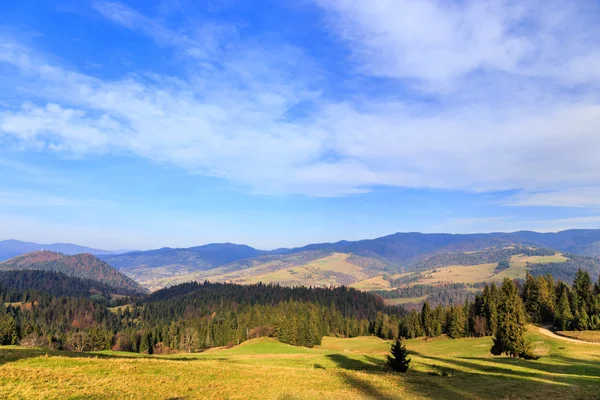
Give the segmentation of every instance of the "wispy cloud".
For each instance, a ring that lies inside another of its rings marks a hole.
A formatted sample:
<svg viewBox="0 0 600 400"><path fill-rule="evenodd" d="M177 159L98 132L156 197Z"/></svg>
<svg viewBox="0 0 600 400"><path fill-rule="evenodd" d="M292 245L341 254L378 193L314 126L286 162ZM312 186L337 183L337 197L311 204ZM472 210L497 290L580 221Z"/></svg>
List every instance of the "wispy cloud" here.
<svg viewBox="0 0 600 400"><path fill-rule="evenodd" d="M542 206L565 207L596 207L600 206L600 188L596 187L586 187L582 188L572 188L561 190L531 193L521 193L507 199L503 204L511 206Z"/></svg>
<svg viewBox="0 0 600 400"><path fill-rule="evenodd" d="M580 187L600 188L600 123L599 78L600 30L591 17L594 7L587 2L573 2L566 8L555 3L539 8L524 2L371 2L337 0L320 3L329 27L354 54L352 76L382 77L395 85L402 84L411 96L368 96L358 91L346 102L320 88L326 73L298 47L283 42L237 37L234 27L208 22L200 29L207 34L172 29L119 3L95 2L95 9L108 20L148 37L190 61L178 78L136 70L118 80L101 79L59 64L47 56L6 37L0 41L0 61L13 67L9 77L34 96L20 107L0 113L0 132L17 141L51 151L81 155L107 152L139 155L158 163L169 163L196 173L219 177L255 192L320 196L340 196L366 192L376 185L478 191L522 190L536 195L524 195L511 203L522 205L536 205L553 202L545 193L555 193L554 200ZM580 204L600 203L590 197Z"/></svg>

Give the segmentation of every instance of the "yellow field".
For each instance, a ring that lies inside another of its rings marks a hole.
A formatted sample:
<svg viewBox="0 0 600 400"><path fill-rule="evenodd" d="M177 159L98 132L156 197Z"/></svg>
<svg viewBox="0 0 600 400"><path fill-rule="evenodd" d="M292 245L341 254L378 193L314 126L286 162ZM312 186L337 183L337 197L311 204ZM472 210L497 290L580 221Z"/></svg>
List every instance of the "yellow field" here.
<svg viewBox="0 0 600 400"><path fill-rule="evenodd" d="M424 276L413 284L430 284L432 285L446 283L462 283L469 284L486 281L487 282L500 282L506 277L513 278L524 278L528 269L524 263L511 263L511 267L498 273L495 272L498 263L491 263L489 264L483 264L472 266L451 266L435 269L436 272L428 271L423 273Z"/></svg>
<svg viewBox="0 0 600 400"><path fill-rule="evenodd" d="M162 356L145 356L118 352L76 353L29 349L12 346L0 346L0 397L4 399L26 399L33 398L56 399L104 398L133 399L380 399L386 400L397 399L587 399L598 398L600 383L600 346L566 342L541 335L532 329L528 337L536 352L544 356L538 361L530 361L492 356L489 352L491 338L470 338L454 340L443 337L431 340L415 339L405 341L413 359L408 374L389 373L385 368L384 359L391 343L372 337L346 339L325 337L321 346L312 349L291 346L266 338L256 339L230 349L218 349L196 354L178 354Z"/></svg>
<svg viewBox="0 0 600 400"><path fill-rule="evenodd" d="M564 262L569 259L562 254L558 253L552 256L534 256L516 255L511 257L511 263L517 263L517 262L534 264L541 263L553 263Z"/></svg>
<svg viewBox="0 0 600 400"><path fill-rule="evenodd" d="M370 290L384 290L391 289L389 281L383 279L383 275L380 275L360 281L359 281L349 286L361 290L369 291Z"/></svg>
<svg viewBox="0 0 600 400"><path fill-rule="evenodd" d="M561 331L557 334L564 336L588 342L595 343L600 343L600 331Z"/></svg>
<svg viewBox="0 0 600 400"><path fill-rule="evenodd" d="M404 305L410 303L416 303L414 304L420 303L426 300L428 296L429 295L426 295L421 297L407 298L406 298L384 299L385 304L390 305Z"/></svg>
<svg viewBox="0 0 600 400"><path fill-rule="evenodd" d="M295 266L277 261L268 262L244 269L232 272L224 272L221 268L203 272L155 280L150 283L158 287L195 280L201 281L207 279L213 282L231 282L240 284L267 283L277 283L289 286L303 285L312 286L347 285L359 281L367 279L368 275L362 267L347 261L349 254L335 253L329 256L313 261L303 265Z"/></svg>

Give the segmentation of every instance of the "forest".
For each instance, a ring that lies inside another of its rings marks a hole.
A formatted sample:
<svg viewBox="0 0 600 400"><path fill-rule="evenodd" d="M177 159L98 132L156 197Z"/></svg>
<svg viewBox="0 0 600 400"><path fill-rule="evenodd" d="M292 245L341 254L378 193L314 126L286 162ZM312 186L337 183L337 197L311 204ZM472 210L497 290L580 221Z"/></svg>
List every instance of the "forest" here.
<svg viewBox="0 0 600 400"><path fill-rule="evenodd" d="M109 349L144 353L195 352L212 347L236 345L250 338L269 336L288 344L311 347L320 344L323 336L351 337L373 335L386 339L447 335L452 338L465 337L498 336L499 329L514 323L522 325L526 322L554 325L557 330L575 330L600 329L600 285L593 282L588 272L579 269L571 286L554 279L551 275L535 276L528 274L524 282L505 280L500 287L486 284L475 298L445 306L439 304L434 307L426 301L420 310L407 311L400 307L385 306L381 296L345 287L330 288L288 287L261 284L247 285L190 282L161 290L147 296L98 301L92 296L82 296L85 281L73 280L73 285L65 285L66 276L44 272L46 281L57 279L64 282L48 294L43 284L23 292L23 282L28 282L27 277L0 277L0 297L7 306L0 311L0 344L17 344L80 351ZM416 287L411 294L432 293L433 288ZM27 274L41 273L27 270ZM510 305L512 312L505 312ZM13 271L17 275L25 271Z"/></svg>

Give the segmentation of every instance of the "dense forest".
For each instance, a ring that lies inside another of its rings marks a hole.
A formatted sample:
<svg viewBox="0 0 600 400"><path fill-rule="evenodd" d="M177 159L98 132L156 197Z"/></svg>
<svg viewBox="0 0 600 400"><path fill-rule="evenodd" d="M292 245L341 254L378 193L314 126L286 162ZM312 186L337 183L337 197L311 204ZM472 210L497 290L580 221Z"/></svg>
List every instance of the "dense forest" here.
<svg viewBox="0 0 600 400"><path fill-rule="evenodd" d="M583 256L572 254L567 254L565 255L570 258L564 262L554 263L550 263L530 264L531 272L533 275L538 276L550 274L556 279L566 282L572 282L575 277L578 270L581 269L587 272L592 276L598 276L600 273L600 258Z"/></svg>
<svg viewBox="0 0 600 400"><path fill-rule="evenodd" d="M43 292L55 297L68 296L92 297L97 301L109 300L121 297L114 294L134 296L139 294L138 292L115 287L94 280L71 277L59 272L38 270L16 270L0 271L0 286L2 295L0 301L9 302L17 302L22 301L23 294L26 298L28 292Z"/></svg>
<svg viewBox="0 0 600 400"><path fill-rule="evenodd" d="M28 291L22 295L0 288L0 298L19 301L8 305L4 313L0 315L0 344L22 343L76 350L89 349L110 349L139 352L197 351L208 347L234 345L252 337L273 336L284 342L296 345L311 346L319 344L324 335L356 336L373 334L375 321L378 315L385 315L398 326L403 309L385 306L381 297L345 287L331 289L282 287L275 285L243 285L192 282L165 289L129 305L109 309L104 305L82 297L54 297L38 291Z"/></svg>
<svg viewBox="0 0 600 400"><path fill-rule="evenodd" d="M69 276L84 279L89 279L101 282L118 289L117 294L127 294L136 293L141 294L146 292L138 283L97 258L90 254L81 254L70 256L55 252L47 251L41 251L22 255L0 263L0 270L38 270L59 272Z"/></svg>
<svg viewBox="0 0 600 400"><path fill-rule="evenodd" d="M404 309L412 309L421 306L421 298L425 297L431 306L435 306L440 305L445 306L463 304L468 300L473 300L476 293L472 288L479 288L480 285L468 285L461 283L448 283L439 285L417 284L389 290L382 290L370 291L375 294L385 299L399 299L410 298L419 299L412 303L403 303Z"/></svg>
<svg viewBox="0 0 600 400"><path fill-rule="evenodd" d="M536 277L528 273L523 283L506 279L502 286L513 285L519 292L518 310L523 312L529 322L543 324L552 324L556 330L600 330L600 282L593 283L589 273L579 269L571 286L559 280L555 280L550 274ZM444 333L452 337L477 336L494 336L502 323L499 310L503 308L505 301L502 296L503 291L493 283L489 285L485 284L481 293L477 294L473 301L467 300L463 305L439 306L432 308L429 302L425 301L420 312L413 310L400 320L399 335L408 338L423 336L435 337Z"/></svg>
<svg viewBox="0 0 600 400"><path fill-rule="evenodd" d="M600 329L600 289L587 272L579 269L571 286L548 275L535 277L529 273L523 283L506 279L501 287L484 284L482 292L462 303L432 306L427 300L420 309L407 312L402 308L386 306L380 296L345 287L331 288L282 287L277 285L245 285L190 282L159 291L144 297L122 299L119 306L111 307L84 294L85 280L77 287L48 290L47 285L38 284L36 290L19 291L24 283L37 273L48 282L55 278L61 286L62 275L28 271L22 278L12 276L1 281L0 296L7 307L0 309L0 343L59 348L78 351L110 349L146 353L165 353L175 351L193 352L216 346L232 346L254 337L267 336L274 337L285 343L310 347L319 344L324 335L351 337L362 335L375 335L388 339L400 337L411 338L421 336L435 337L444 333L451 337L498 335L499 329L505 327L507 316L516 315L535 323L553 323L557 330L574 329ZM406 290L412 294L441 294L430 287L424 286ZM447 289L464 290L458 286Z"/></svg>

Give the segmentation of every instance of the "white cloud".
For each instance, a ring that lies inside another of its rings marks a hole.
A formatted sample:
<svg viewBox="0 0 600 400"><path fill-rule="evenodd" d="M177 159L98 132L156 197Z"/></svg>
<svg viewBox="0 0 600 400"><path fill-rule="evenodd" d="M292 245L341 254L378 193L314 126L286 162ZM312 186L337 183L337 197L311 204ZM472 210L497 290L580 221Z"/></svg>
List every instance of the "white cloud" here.
<svg viewBox="0 0 600 400"><path fill-rule="evenodd" d="M43 55L7 39L0 41L0 60L19 72L12 75L30 96L21 108L0 112L0 133L24 143L78 155L109 152L131 153L159 163L169 163L198 173L220 177L256 192L335 196L362 193L377 185L479 191L524 190L524 194L511 202L516 205L576 205L569 193L583 187L600 189L600 106L596 63L600 60L599 28L588 24L576 6L558 7L556 2L535 10L526 2L468 2L461 4L436 1L386 1L362 2L335 0L319 3L328 14L330 26L354 53L354 62L361 74L387 77L392 85L407 81L410 97L378 98L355 93L352 100L343 102L318 89L324 74L302 50L288 44L256 39L237 39L234 28L208 23L200 29L208 40L199 40L199 34L173 30L118 3L95 2L96 9L109 20L145 35L189 60L185 73L177 78L139 71L117 80L101 80L53 62ZM600 201L589 196L577 205L599 205ZM300 118L294 110L307 104L309 111ZM423 102L418 99L423 93L434 98ZM576 22L589 29L568 28Z"/></svg>
<svg viewBox="0 0 600 400"><path fill-rule="evenodd" d="M534 1L474 1L456 2L437 0L374 0L366 3L349 0L315 0L328 14L329 25L340 38L347 42L361 71L367 74L404 79L415 79L433 89L457 87L460 78L477 73L496 72L531 77L551 76L578 83L599 82L600 53L597 23L593 15L599 11L597 5L582 1L565 2L559 1L540 2Z"/></svg>

